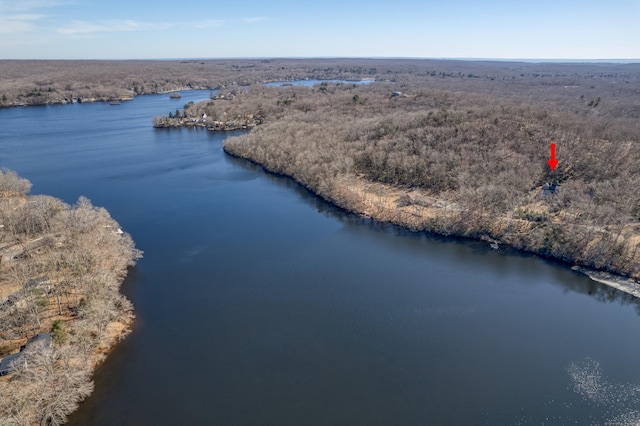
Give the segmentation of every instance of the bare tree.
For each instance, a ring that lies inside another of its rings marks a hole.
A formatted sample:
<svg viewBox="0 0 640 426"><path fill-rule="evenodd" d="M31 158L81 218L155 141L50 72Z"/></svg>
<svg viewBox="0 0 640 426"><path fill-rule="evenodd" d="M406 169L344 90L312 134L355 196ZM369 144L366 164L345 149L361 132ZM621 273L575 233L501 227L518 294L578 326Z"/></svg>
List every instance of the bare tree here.
<svg viewBox="0 0 640 426"><path fill-rule="evenodd" d="M31 183L27 179L21 178L13 171L5 169L0 169L0 195L4 196L13 194L26 195L30 191L31 187Z"/></svg>
<svg viewBox="0 0 640 426"><path fill-rule="evenodd" d="M9 348L27 343L26 348L15 360L9 381L0 381L0 425L56 425L64 423L66 416L92 391L91 370L104 356L102 350L111 346L126 333L133 316L131 303L118 292L127 270L142 255L134 246L131 237L122 231L106 210L94 206L82 196L73 207L47 196L24 196L25 183L12 172L3 172L0 178L8 182L0 200L1 234L9 234L9 260L0 266L0 279L17 289L0 303L0 343ZM28 343L28 339L38 333L52 331L57 338L53 339L55 346L51 347ZM115 336L106 332L110 323L118 323L123 332Z"/></svg>

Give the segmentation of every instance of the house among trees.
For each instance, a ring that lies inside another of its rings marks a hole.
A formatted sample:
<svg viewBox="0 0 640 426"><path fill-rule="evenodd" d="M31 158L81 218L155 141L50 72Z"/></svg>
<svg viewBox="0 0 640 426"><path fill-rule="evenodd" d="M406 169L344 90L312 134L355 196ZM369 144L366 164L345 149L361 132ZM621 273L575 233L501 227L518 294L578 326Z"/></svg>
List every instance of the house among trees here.
<svg viewBox="0 0 640 426"><path fill-rule="evenodd" d="M557 186L557 183L551 183L545 182L542 186L542 194L545 195L555 194Z"/></svg>
<svg viewBox="0 0 640 426"><path fill-rule="evenodd" d="M19 362L24 355L24 350L28 348L33 348L39 346L46 348L52 347L52 337L51 333L38 333L38 334L30 338L25 345L20 348L20 352L5 356L0 363L0 376L6 375L12 372L14 365Z"/></svg>

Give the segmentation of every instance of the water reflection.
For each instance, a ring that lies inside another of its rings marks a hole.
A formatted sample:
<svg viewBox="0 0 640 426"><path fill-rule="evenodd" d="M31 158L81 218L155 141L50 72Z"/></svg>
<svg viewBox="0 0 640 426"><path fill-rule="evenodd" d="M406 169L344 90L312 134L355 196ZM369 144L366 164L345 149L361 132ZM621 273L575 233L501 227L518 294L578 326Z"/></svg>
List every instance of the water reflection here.
<svg viewBox="0 0 640 426"><path fill-rule="evenodd" d="M601 303L618 303L624 306L632 306L640 316L640 302L634 296L602 283L593 280L584 274L570 270L570 265L556 260L542 258L533 254L505 247L496 252L485 242L464 238L446 237L426 232L416 232L391 224L377 221L347 212L324 200L290 178L266 171L263 167L250 161L226 155L226 161L236 168L245 170L255 177L256 172L265 179L289 190L323 216L338 219L344 226L344 231L356 234L374 231L385 244L395 245L397 250L406 250L410 247L409 251L422 250L425 256L437 256L442 254L441 250L446 246L446 256L453 256L460 262L472 267L491 265L506 274L514 274L535 275L539 269L539 262L560 266L548 269L551 276L548 282L566 291L587 295ZM527 260L519 263L514 270L513 257ZM390 240L384 235L395 235L403 238L403 240Z"/></svg>

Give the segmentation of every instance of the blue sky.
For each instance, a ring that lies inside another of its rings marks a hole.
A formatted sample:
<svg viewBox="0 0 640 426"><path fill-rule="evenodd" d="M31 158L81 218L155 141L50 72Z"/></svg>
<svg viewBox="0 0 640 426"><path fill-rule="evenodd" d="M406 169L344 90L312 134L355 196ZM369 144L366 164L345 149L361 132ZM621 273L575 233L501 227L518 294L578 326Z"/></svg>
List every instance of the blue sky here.
<svg viewBox="0 0 640 426"><path fill-rule="evenodd" d="M118 0L0 0L0 59L121 59L249 57L387 57L543 59L640 59L640 0L571 0L413 1L397 0L393 3L374 1L315 1L306 5L298 1L186 2L175 0L130 1Z"/></svg>

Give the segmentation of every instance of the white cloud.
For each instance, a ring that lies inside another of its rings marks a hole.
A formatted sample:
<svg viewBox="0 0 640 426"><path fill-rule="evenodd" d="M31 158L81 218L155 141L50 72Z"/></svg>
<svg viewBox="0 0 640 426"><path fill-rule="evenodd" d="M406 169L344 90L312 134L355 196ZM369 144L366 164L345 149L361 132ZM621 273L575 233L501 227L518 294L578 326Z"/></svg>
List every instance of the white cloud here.
<svg viewBox="0 0 640 426"><path fill-rule="evenodd" d="M68 0L0 0L0 33L9 34L23 34L31 32L35 32L41 29L41 21L52 16L49 13L45 14L42 13L44 9L50 9L55 7L73 4L73 2Z"/></svg>
<svg viewBox="0 0 640 426"><path fill-rule="evenodd" d="M26 12L36 10L40 10L53 7L74 4L74 1L62 0L0 0L0 12Z"/></svg>
<svg viewBox="0 0 640 426"><path fill-rule="evenodd" d="M36 21L40 20L46 17L46 15L22 13L18 14L0 16L0 33L10 34L30 32L36 30Z"/></svg>
<svg viewBox="0 0 640 426"><path fill-rule="evenodd" d="M63 23L53 30L50 26L50 22L46 23L41 21L49 21L56 15L39 13L46 9L73 4L73 0L0 0L0 34L18 34L35 33L41 31L54 31L58 34L66 36L85 36L103 33L126 32L154 30L159 30L178 27L188 29L192 28L202 30L217 28L227 25L250 24L268 21L267 17L257 16L240 18L203 20L199 21L169 23L165 22L156 23L133 20L111 20L91 21L79 20Z"/></svg>
<svg viewBox="0 0 640 426"><path fill-rule="evenodd" d="M124 32L139 31L170 28L173 25L166 23L152 23L129 20L111 20L107 21L99 21L95 23L84 21L74 21L68 26L59 28L56 30L59 34L68 35L83 35L96 33L117 32Z"/></svg>
<svg viewBox="0 0 640 426"><path fill-rule="evenodd" d="M132 20L113 20L92 22L77 20L72 22L66 26L57 28L56 33L66 35L86 35L100 33L141 31L174 28L178 27L202 29L217 28L228 24L241 23L253 23L266 21L268 18L260 17L249 17L245 18L222 20L217 19L188 22L181 22L169 23L165 22L159 23L144 22Z"/></svg>

